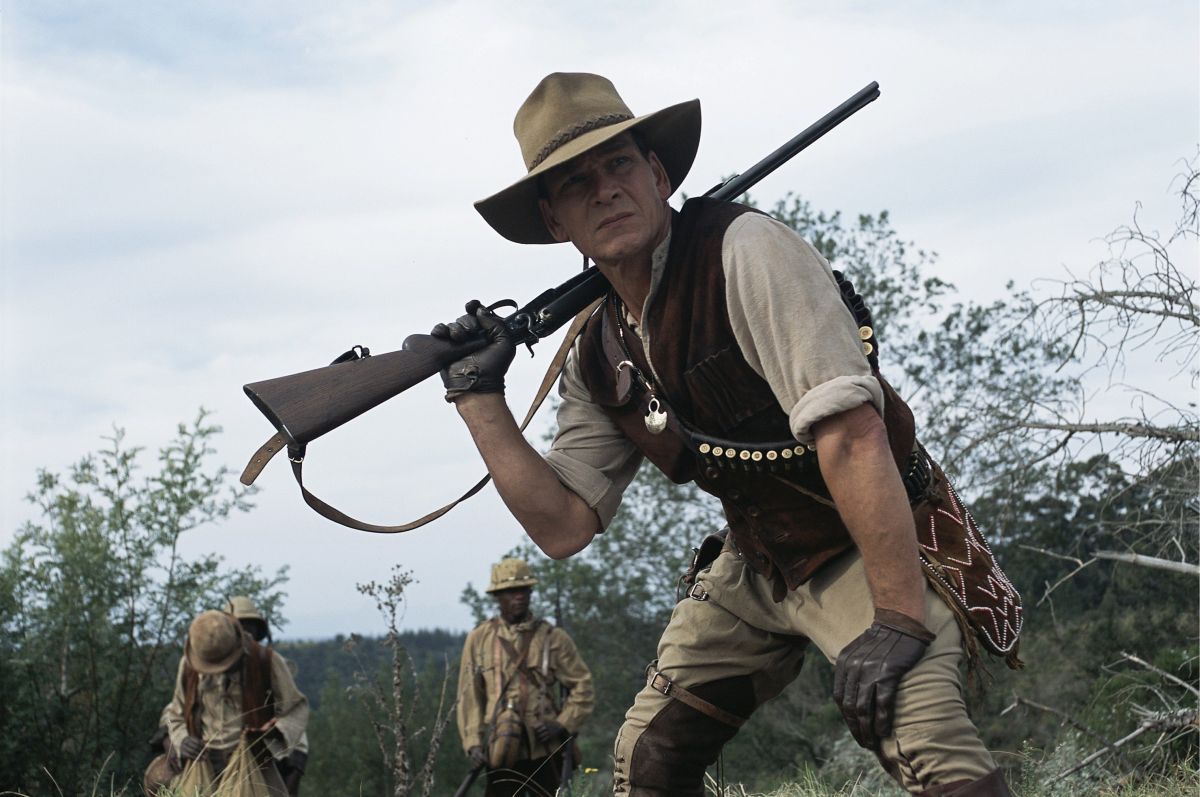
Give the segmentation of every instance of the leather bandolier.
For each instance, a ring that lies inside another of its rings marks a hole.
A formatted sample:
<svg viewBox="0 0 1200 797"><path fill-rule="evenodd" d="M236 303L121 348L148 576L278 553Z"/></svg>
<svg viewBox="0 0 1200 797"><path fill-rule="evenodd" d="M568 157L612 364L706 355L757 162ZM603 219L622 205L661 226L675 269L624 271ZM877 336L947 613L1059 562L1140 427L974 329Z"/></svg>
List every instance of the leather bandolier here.
<svg viewBox="0 0 1200 797"><path fill-rule="evenodd" d="M492 639L492 671L494 702L491 708L491 719L488 736L489 767L494 768L507 768L531 757L531 747L525 722L531 692L536 692L540 700L544 690L544 675L540 679L526 661L536 638L540 641L540 650L543 660L548 656L550 623L540 618L532 628L520 633L517 647L502 637L499 630L503 622L499 617L490 621L494 629ZM516 689L515 696L511 695L514 685Z"/></svg>
<svg viewBox="0 0 1200 797"><path fill-rule="evenodd" d="M275 715L273 690L271 680L271 649L257 643L247 635L242 633L243 653L240 670L243 727L260 728ZM185 658L183 673L184 713L189 734L199 739L203 739L202 719L200 715L199 686L200 674L187 663Z"/></svg>
<svg viewBox="0 0 1200 797"><path fill-rule="evenodd" d="M640 322L651 346L653 369L638 336L631 332L614 296L593 315L581 335L578 364L590 395L654 465L675 483L692 482L721 500L730 530L730 543L754 571L771 579L776 601L812 577L822 565L854 546L822 479L813 448L796 444L787 418L767 382L746 361L734 336L726 302L726 286L721 254L725 231L748 207L702 199L690 199L673 219L671 244L661 281ZM859 324L865 352L885 397L883 418L892 455L910 497L926 577L959 617L968 658L976 659L976 640L1014 666L1021 619L1021 601L944 475L916 441L913 414L878 371L878 354L868 312L847 281L834 271L848 309ZM645 420L654 399L666 411L673 434L650 432Z"/></svg>

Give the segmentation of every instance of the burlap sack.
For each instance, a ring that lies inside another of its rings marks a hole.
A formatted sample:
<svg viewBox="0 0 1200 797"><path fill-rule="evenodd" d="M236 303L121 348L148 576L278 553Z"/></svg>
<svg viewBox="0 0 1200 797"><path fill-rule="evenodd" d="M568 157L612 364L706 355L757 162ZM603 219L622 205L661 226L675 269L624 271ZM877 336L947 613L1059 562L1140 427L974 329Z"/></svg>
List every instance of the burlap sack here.
<svg viewBox="0 0 1200 797"><path fill-rule="evenodd" d="M187 762L179 776L171 782L171 797L210 797L214 777L211 765L206 759L195 759Z"/></svg>
<svg viewBox="0 0 1200 797"><path fill-rule="evenodd" d="M212 793L212 797L287 797L287 791L272 760L268 757L264 763L260 764L244 736L231 756Z"/></svg>

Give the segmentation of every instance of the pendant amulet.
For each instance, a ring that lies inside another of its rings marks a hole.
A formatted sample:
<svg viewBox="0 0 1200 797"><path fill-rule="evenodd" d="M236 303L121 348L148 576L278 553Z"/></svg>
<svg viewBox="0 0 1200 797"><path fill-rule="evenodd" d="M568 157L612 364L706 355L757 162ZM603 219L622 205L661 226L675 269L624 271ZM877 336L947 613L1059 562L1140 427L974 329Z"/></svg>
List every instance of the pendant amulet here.
<svg viewBox="0 0 1200 797"><path fill-rule="evenodd" d="M660 402L656 397L652 397L650 400L644 422L647 429L651 434L659 434L665 430L667 426L667 414L662 411Z"/></svg>

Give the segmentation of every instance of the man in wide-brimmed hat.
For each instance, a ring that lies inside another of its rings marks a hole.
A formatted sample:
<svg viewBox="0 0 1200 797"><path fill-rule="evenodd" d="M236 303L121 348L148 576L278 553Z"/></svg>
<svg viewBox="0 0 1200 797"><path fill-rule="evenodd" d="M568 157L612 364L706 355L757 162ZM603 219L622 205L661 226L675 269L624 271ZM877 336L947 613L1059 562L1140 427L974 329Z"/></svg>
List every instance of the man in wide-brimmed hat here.
<svg viewBox="0 0 1200 797"><path fill-rule="evenodd" d="M564 754L574 743L573 738L592 711L594 700L591 674L567 632L530 612L531 590L538 583L526 561L508 557L493 566L487 592L494 597L500 614L471 630L464 644L458 686L457 722L463 748L472 767L487 767L487 797L508 797L521 794L542 795L557 793L563 776ZM578 766L578 756L573 756L572 766Z"/></svg>
<svg viewBox="0 0 1200 797"><path fill-rule="evenodd" d="M270 624L249 596L232 596L222 609L234 617L249 636L257 643L272 646ZM302 730L297 743L285 758L275 758L276 765L291 797L297 797L301 780L307 766L309 754L309 744L306 730ZM287 664L289 672L294 672L294 666L275 651L276 655Z"/></svg>
<svg viewBox="0 0 1200 797"><path fill-rule="evenodd" d="M555 73L542 80L518 110L514 126L527 173L475 206L492 228L512 241L535 244L569 241L598 267L613 288L589 319L561 375L557 436L544 459L524 440L504 400L504 375L515 353L512 338L496 317L473 301L458 321L436 327L433 334L455 340L486 337L490 344L442 371L447 393L469 428L506 504L541 550L559 559L583 549L609 522L644 456L677 483L690 481L722 499L729 534L705 544L682 600L662 636L657 659L615 742L615 788L618 794L703 794L703 771L750 713L795 678L809 642L836 664L834 698L856 742L872 750L893 777L915 795L1007 795L1004 779L964 710L958 664L980 646L1015 663L1021 602L938 467L916 442L912 413L878 372L878 344L865 303L817 251L786 226L746 207L698 197L674 212L667 203L692 165L699 141L700 105L694 100L635 117L606 78L591 74Z"/></svg>
<svg viewBox="0 0 1200 797"><path fill-rule="evenodd" d="M308 722L308 700L297 688L284 660L268 647L260 646L244 631L234 616L227 612L212 610L200 613L190 625L179 667L174 694L162 714L170 743L170 752L156 759L147 771L145 785L147 794L154 795L161 786L168 786L181 774L186 761L203 758L211 765L215 777L219 778L245 734L254 751L261 775L272 795L285 797L288 793L273 760L286 757L296 745Z"/></svg>

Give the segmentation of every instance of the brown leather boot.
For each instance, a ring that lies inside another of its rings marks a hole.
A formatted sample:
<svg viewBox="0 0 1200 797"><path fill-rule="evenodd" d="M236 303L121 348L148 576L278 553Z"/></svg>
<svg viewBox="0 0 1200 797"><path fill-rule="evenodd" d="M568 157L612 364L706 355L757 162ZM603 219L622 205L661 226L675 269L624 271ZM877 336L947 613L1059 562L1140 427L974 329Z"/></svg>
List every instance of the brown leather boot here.
<svg viewBox="0 0 1200 797"><path fill-rule="evenodd" d="M635 744L628 766L628 797L705 797L704 773L717 759L723 745L736 734L737 728L719 721L678 700L672 700L654 717ZM693 695L741 717L749 716L756 707L751 680L748 676L737 676L687 688Z"/></svg>
<svg viewBox="0 0 1200 797"><path fill-rule="evenodd" d="M996 769L984 777L974 781L963 780L945 784L920 792L921 797L1014 797L1009 789L1001 770Z"/></svg>

